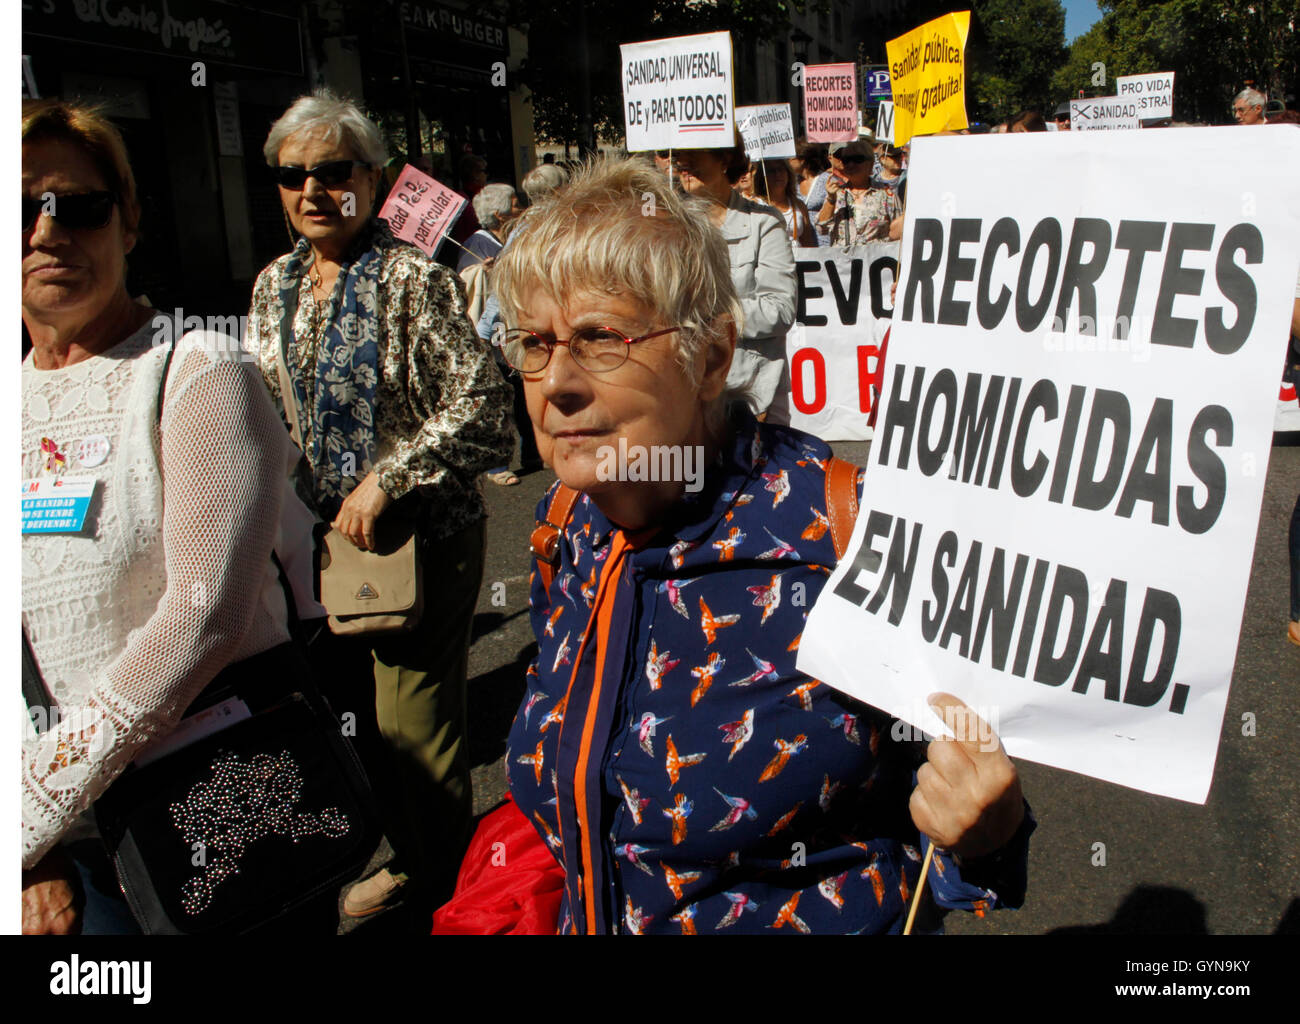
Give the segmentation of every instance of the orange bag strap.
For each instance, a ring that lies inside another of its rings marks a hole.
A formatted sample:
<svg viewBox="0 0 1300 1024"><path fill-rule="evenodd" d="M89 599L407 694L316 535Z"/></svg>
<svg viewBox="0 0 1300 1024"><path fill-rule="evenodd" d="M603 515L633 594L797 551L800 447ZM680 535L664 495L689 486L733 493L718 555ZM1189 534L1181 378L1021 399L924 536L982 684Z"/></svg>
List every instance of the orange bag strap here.
<svg viewBox="0 0 1300 1024"><path fill-rule="evenodd" d="M826 506L832 540L837 559L843 557L850 539L858 512L857 475L860 467L832 456L826 463L825 488Z"/></svg>
<svg viewBox="0 0 1300 1024"><path fill-rule="evenodd" d="M579 493L561 483L553 494L543 520L538 521L530 537L530 549L535 559L545 590L549 591L556 567L560 560L559 536L570 518Z"/></svg>
<svg viewBox="0 0 1300 1024"><path fill-rule="evenodd" d="M860 467L832 456L826 463L826 505L833 545L838 559L842 557L848 545L858 511L857 473ZM549 590L559 558L559 536L570 518L579 493L561 484L553 494L544 519L538 522L530 537L530 549L535 559L545 590Z"/></svg>

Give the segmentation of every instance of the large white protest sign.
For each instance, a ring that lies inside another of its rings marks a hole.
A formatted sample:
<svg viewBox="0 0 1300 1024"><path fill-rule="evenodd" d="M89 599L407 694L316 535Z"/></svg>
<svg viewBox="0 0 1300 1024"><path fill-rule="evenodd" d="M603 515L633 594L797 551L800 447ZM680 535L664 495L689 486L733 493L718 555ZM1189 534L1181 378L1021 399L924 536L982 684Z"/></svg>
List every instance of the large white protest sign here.
<svg viewBox="0 0 1300 1024"><path fill-rule="evenodd" d="M1141 120L1173 117L1173 71L1116 77L1116 96L1123 101L1134 101L1137 105L1137 116Z"/></svg>
<svg viewBox="0 0 1300 1024"><path fill-rule="evenodd" d="M1290 319L1300 246L1300 133L1229 128L1166 129L1119 136L1068 134L920 139L912 154L901 273L863 502L849 549L819 598L801 640L798 668L923 729L941 731L923 702L941 689L990 714L1009 754L1151 792L1203 803L1209 791L1237 644L1269 456L1279 365ZM1232 190L1205 189L1204 154L1230 148L1239 159ZM1242 194L1270 197L1257 213L1243 210ZM1011 165L1024 187L1007 191L1002 168Z"/></svg>
<svg viewBox="0 0 1300 1024"><path fill-rule="evenodd" d="M747 156L752 160L795 157L795 137L791 106L789 103L738 106L735 111L736 125L741 134Z"/></svg>
<svg viewBox="0 0 1300 1024"><path fill-rule="evenodd" d="M1071 116L1070 123L1072 131L1135 129L1141 128L1137 101L1132 98L1122 99L1116 96L1070 101Z"/></svg>
<svg viewBox="0 0 1300 1024"><path fill-rule="evenodd" d="M877 242L855 247L796 248L794 252L798 282L796 321L785 341L791 384L789 424L828 440L869 440L872 435L867 423L872 407L871 377L877 370L884 335L890 324L890 291L897 270L898 242Z"/></svg>
<svg viewBox="0 0 1300 1024"><path fill-rule="evenodd" d="M628 152L676 148L701 148L724 147L735 144L731 37L727 31L691 36L670 38L620 46L627 143Z"/></svg>
<svg viewBox="0 0 1300 1024"><path fill-rule="evenodd" d="M893 145L894 105L892 101L882 101L879 105L877 120L877 125L875 133L877 141Z"/></svg>

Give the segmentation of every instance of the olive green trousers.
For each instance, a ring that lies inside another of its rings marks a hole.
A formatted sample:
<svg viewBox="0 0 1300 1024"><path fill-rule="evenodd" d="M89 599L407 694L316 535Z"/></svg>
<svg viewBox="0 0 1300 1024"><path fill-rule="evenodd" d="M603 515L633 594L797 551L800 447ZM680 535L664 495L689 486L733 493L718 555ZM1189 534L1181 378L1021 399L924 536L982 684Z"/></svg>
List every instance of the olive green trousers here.
<svg viewBox="0 0 1300 1024"><path fill-rule="evenodd" d="M485 519L448 538L426 541L423 566L425 605L421 620L412 631L373 640L376 718L387 765L374 783L382 822L396 856L389 871L408 875L435 901L450 895L467 838L473 808L467 742L467 667L473 617L483 576L486 539Z"/></svg>

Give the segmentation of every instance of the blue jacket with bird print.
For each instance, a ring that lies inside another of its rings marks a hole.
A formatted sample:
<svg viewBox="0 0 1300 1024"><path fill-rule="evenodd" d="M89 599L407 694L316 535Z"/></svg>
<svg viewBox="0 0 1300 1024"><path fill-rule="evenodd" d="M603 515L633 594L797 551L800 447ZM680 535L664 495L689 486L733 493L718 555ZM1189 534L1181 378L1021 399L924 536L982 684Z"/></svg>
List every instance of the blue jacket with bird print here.
<svg viewBox="0 0 1300 1024"><path fill-rule="evenodd" d="M530 609L540 653L527 672L527 694L510 732L506 767L513 797L566 870L559 926L565 933L899 933L928 842L911 821L908 805L921 748L891 738L891 718L797 671L794 662L807 613L836 562L826 511L824 464L832 455L826 443L793 429L764 425L738 409L733 443L708 470L700 492L686 493L659 530L628 537L582 495L559 540L560 558L548 592L534 573ZM937 853L930 874L930 890L939 907L983 911L1023 901L1031 815L1003 850L977 860ZM931 904L918 925L934 931L941 920ZM550 494L537 506L540 521L549 507Z"/></svg>

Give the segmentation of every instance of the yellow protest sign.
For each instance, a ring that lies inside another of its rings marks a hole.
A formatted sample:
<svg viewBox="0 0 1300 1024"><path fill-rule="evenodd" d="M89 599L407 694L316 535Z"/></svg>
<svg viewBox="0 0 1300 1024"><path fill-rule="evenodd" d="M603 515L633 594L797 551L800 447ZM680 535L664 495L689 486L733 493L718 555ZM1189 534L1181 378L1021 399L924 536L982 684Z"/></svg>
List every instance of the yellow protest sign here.
<svg viewBox="0 0 1300 1024"><path fill-rule="evenodd" d="M962 11L943 15L887 43L887 58L889 63L894 105L894 145L903 146L915 135L925 135L968 127L964 95L965 82L964 51L969 31L970 11Z"/></svg>

